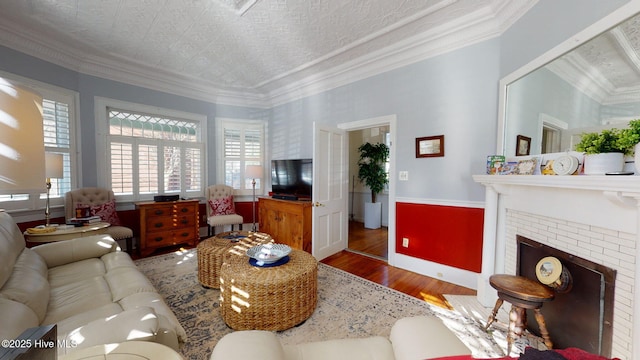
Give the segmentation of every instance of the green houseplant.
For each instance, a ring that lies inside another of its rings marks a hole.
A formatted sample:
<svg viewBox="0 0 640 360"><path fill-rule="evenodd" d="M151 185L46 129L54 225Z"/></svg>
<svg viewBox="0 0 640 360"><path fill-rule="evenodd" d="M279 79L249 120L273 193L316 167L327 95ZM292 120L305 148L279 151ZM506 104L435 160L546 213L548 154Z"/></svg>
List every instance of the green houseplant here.
<svg viewBox="0 0 640 360"><path fill-rule="evenodd" d="M621 130L617 129L606 129L599 132L583 133L580 142L575 145L575 150L586 153L584 163L584 173L588 175L600 175L612 172L618 172L623 169L625 148L621 146L620 140Z"/></svg>
<svg viewBox="0 0 640 360"><path fill-rule="evenodd" d="M358 147L360 155L358 163L358 179L370 188L371 194L371 203L365 203L365 228L379 228L381 220L381 203L376 202L377 194L381 193L388 182L388 177L384 165L389 155L389 148L383 143L372 144L368 142Z"/></svg>
<svg viewBox="0 0 640 360"><path fill-rule="evenodd" d="M636 173L640 172L640 119L639 119L629 121L629 127L620 131L618 143L619 146L626 154L634 157L634 162Z"/></svg>

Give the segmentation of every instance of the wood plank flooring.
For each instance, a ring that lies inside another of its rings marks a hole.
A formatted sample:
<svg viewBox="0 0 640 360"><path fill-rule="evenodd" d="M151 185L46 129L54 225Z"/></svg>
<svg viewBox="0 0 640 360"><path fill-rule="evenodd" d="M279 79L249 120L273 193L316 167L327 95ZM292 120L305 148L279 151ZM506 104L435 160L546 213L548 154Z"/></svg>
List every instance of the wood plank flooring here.
<svg viewBox="0 0 640 360"><path fill-rule="evenodd" d="M364 255L345 250L322 260L321 262L387 287L391 288L409 295L423 300L440 307L451 309L452 308L443 295L445 294L462 295L476 295L476 291L463 287L409 271L388 265L385 261L377 259Z"/></svg>

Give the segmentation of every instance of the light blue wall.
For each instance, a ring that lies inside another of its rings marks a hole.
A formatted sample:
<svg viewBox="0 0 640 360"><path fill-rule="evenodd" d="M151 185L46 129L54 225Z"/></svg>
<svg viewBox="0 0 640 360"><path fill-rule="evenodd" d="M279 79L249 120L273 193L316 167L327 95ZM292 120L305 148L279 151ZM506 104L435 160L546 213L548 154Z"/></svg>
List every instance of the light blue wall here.
<svg viewBox="0 0 640 360"><path fill-rule="evenodd" d="M499 67L499 40L494 39L456 51L366 79L274 108L270 128L273 157L310 157L312 153L312 138L313 122L331 125L395 114L397 118L396 171L409 171L409 181L398 182L397 196L415 198L466 200L483 200L484 190L471 180L471 175L484 172L486 155L492 152L495 147L496 125L497 83ZM445 157L435 158L415 158L415 138L445 134Z"/></svg>

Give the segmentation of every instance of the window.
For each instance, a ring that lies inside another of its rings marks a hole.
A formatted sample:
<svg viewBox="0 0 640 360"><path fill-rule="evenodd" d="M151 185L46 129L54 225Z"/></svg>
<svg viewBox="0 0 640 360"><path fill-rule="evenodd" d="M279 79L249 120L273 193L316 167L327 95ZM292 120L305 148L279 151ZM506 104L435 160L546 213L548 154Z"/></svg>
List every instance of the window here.
<svg viewBox="0 0 640 360"><path fill-rule="evenodd" d="M260 165L264 167L264 155L265 129L264 122L260 120L217 119L218 149L218 182L231 186L235 189L237 194L244 195L249 195L252 191L252 179L246 178L244 174L246 166L251 165ZM256 191L263 188L262 186L261 179L256 179Z"/></svg>
<svg viewBox="0 0 640 360"><path fill-rule="evenodd" d="M64 202L64 194L76 185L76 168L71 164L76 164L75 145L75 118L77 93L72 91L32 80L2 73L3 77L20 82L39 93L43 98L43 124L45 152L63 154L63 179L51 178L50 201L51 206L62 206ZM46 196L45 179L43 179L43 193L0 195L0 207L9 210L24 210L43 209Z"/></svg>
<svg viewBox="0 0 640 360"><path fill-rule="evenodd" d="M186 113L105 99L98 99L96 109L106 115L98 118L100 131L105 133L105 166L97 170L104 173L104 186L112 189L119 200L140 200L149 199L158 194L175 194L184 197L204 197L205 176L204 172L205 150L202 131L205 127L206 116Z"/></svg>

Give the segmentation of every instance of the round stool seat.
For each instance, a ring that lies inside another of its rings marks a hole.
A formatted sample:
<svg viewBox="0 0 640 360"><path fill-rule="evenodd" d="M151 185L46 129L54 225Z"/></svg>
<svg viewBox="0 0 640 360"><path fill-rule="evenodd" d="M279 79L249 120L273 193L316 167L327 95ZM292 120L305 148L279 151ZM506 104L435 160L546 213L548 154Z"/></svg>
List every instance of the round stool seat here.
<svg viewBox="0 0 640 360"><path fill-rule="evenodd" d="M535 309L533 308L541 307L543 302L547 302L553 300L555 296L554 292L549 288L531 279L519 276L500 274L490 276L490 285L498 291L498 296L503 296L504 300L513 304L516 300L521 307Z"/></svg>
<svg viewBox="0 0 640 360"><path fill-rule="evenodd" d="M526 309L532 309L534 313L539 326L541 335L547 348L551 349L553 345L546 327L545 321L540 309L544 302L552 301L555 297L555 293L549 288L533 280L524 277L504 274L491 275L489 281L491 286L497 290L498 296L494 309L487 322L486 328L487 330L496 319L497 312L505 300L513 305L509 315L509 332L507 338L507 356L510 355L512 344L517 338L522 336L526 328Z"/></svg>

